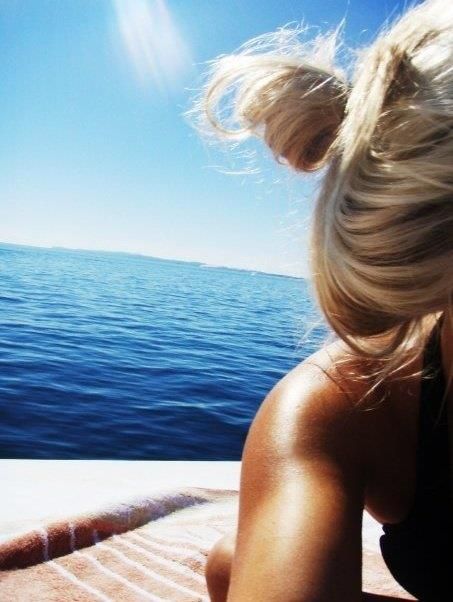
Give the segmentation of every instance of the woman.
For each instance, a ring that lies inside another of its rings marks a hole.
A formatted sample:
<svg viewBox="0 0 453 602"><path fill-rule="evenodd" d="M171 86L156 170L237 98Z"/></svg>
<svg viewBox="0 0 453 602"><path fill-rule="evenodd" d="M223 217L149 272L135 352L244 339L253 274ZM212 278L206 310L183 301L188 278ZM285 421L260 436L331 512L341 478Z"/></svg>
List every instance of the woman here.
<svg viewBox="0 0 453 602"><path fill-rule="evenodd" d="M250 429L243 455L238 533L219 541L210 554L207 567L208 587L212 601L290 602L357 601L367 598L361 592L361 518L364 507L383 524L382 553L395 578L413 595L424 600L453 600L451 476L448 420L453 406L453 308L453 6L450 0L430 0L410 10L358 57L351 80L334 64L338 33L303 44L288 30L250 42L236 55L218 60L203 98L203 109L212 126L226 136L260 135L278 160L301 172L327 167L315 212L312 242L313 280L321 309L339 340L313 355L284 378L265 399ZM223 99L233 95L233 113L225 117Z"/></svg>

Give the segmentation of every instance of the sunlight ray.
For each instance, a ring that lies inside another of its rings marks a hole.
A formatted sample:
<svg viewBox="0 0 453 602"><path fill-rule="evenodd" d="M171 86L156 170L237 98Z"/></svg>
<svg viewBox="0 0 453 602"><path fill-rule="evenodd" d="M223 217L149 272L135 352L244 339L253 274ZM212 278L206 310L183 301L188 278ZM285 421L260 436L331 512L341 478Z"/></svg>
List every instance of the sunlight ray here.
<svg viewBox="0 0 453 602"><path fill-rule="evenodd" d="M192 61L189 49L177 27L165 0L113 0L117 19L119 33L128 57L140 81L145 85L152 84L161 92L165 92L176 87L183 76L191 69Z"/></svg>

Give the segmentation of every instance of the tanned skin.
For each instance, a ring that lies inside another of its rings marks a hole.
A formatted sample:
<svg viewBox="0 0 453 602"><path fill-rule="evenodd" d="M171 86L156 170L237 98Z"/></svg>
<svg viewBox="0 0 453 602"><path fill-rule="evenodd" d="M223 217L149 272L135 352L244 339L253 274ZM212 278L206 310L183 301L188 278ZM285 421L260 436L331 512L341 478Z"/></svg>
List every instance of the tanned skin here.
<svg viewBox="0 0 453 602"><path fill-rule="evenodd" d="M411 506L415 490L415 465L420 385L419 375L404 381L397 377L385 384L386 397L375 409L367 411L359 403L367 386L366 380L345 377L336 367L344 351L341 344L335 344L317 353L291 372L272 390L258 411L247 438L242 463L238 531L217 543L209 556L206 573L211 602L340 602L385 601L391 598L361 593L361 524L364 507L381 523L397 523L404 519ZM445 317L442 332L442 356L447 382L453 367L453 324ZM420 355L397 376L411 375L421 369L423 359ZM453 406L451 386L448 393L449 412Z"/></svg>

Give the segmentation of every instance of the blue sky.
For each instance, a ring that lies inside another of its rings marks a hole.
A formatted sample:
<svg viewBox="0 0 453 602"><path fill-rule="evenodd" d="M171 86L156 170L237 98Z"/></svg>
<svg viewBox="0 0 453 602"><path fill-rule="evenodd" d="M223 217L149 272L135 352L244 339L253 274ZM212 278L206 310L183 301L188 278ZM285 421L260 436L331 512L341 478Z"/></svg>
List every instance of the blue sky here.
<svg viewBox="0 0 453 602"><path fill-rule="evenodd" d="M351 45L366 44L385 20L403 9L405 3L394 0L224 0L3 0L0 4L0 68L2 83L0 90L0 241L36 245L125 251L289 274L306 274L306 242L314 183L291 175L283 168L274 166L264 150L254 162L261 174L232 176L223 171L243 167L243 163L201 141L182 116L200 80L204 61L232 51L247 39L291 22L301 21L330 30L346 17L345 38ZM150 36L137 40L137 34ZM148 17L148 28L141 27Z"/></svg>

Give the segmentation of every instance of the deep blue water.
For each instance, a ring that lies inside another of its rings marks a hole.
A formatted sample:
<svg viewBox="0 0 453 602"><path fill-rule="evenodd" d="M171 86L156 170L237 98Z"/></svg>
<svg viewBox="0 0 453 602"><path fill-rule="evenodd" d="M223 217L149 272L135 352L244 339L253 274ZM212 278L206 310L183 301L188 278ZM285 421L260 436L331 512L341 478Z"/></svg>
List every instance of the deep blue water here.
<svg viewBox="0 0 453 602"><path fill-rule="evenodd" d="M301 346L301 338L317 319L304 280L222 268L209 268L193 263L161 260L133 255L0 245L0 453L2 458L239 459L249 424L265 395L282 376L317 347L325 334L321 327L315 328Z"/></svg>

